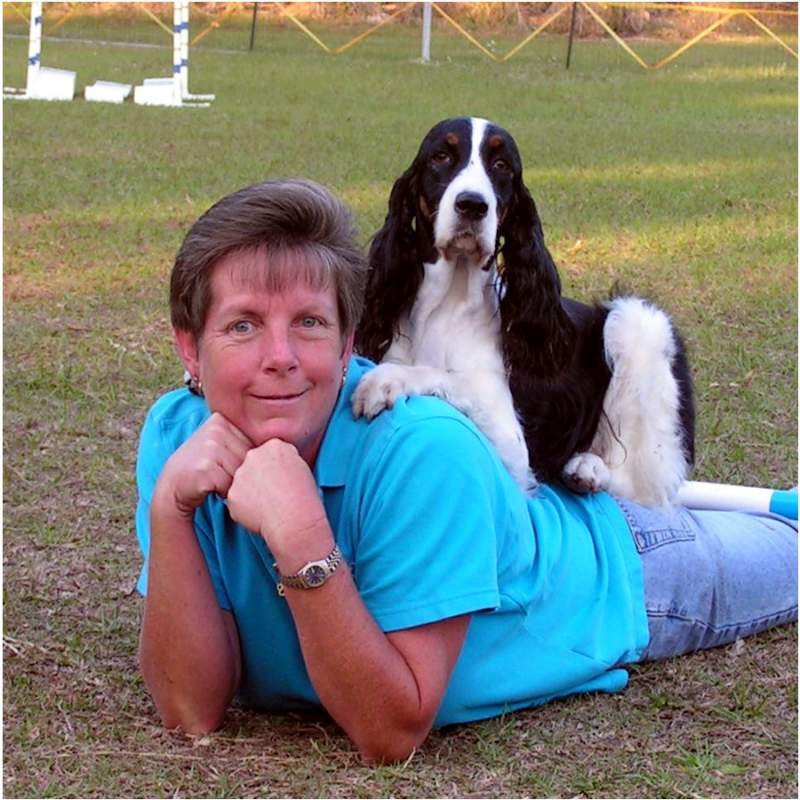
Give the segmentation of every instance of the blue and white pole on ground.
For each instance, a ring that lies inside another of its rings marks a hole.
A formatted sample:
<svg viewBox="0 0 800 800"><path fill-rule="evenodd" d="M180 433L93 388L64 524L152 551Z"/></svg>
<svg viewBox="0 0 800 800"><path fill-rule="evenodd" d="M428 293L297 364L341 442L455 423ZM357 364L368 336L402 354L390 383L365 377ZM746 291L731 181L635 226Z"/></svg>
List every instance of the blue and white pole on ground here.
<svg viewBox="0 0 800 800"><path fill-rule="evenodd" d="M695 509L734 510L775 513L793 520L798 520L798 494L796 490L776 490L765 488L692 481L687 481L680 487L677 500L680 505Z"/></svg>
<svg viewBox="0 0 800 800"><path fill-rule="evenodd" d="M29 42L28 61L26 83L26 93L31 94L33 91L39 76L41 61L42 20L43 8L43 3L39 1L31 3L31 8Z"/></svg>

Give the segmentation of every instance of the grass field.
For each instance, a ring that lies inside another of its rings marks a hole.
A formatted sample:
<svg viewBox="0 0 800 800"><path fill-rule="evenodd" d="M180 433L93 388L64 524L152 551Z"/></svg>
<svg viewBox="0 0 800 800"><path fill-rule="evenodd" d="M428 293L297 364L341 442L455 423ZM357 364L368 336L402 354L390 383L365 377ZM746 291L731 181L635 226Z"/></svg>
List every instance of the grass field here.
<svg viewBox="0 0 800 800"><path fill-rule="evenodd" d="M407 764L391 767L364 767L343 736L325 717L263 716L236 708L219 734L194 740L162 731L137 671L135 654L141 601L132 590L140 563L133 526L135 450L139 428L149 404L182 376L170 342L165 288L172 258L188 225L212 202L235 188L275 175L304 175L331 186L354 207L365 243L383 219L390 185L411 160L422 135L440 118L470 113L490 117L514 133L567 292L584 300L603 294L617 281L669 307L686 336L694 371L699 406L697 478L779 486L797 482L797 61L766 39L705 43L664 71L645 73L610 42L579 42L570 72L563 70L564 39L543 37L506 65L492 64L461 38L436 33L431 65L418 64L419 33L392 27L335 59L292 30L260 31L256 52L246 53L246 26L231 26L208 37L191 55L191 90L218 95L210 109L164 109L75 103L4 102L4 795L11 797L194 796L413 797L596 796L683 797L793 797L797 795L797 629L777 630L728 648L632 670L630 687L620 696L585 696L480 724L437 732ZM134 81L170 73L168 40L138 18L125 23L76 18L62 30L72 41L44 41L44 64L77 70L79 89L97 79ZM26 55L25 24L7 16L3 83L22 87ZM96 39L162 42L160 49L85 42ZM652 61L676 45L639 43ZM324 31L330 44L344 42L352 31Z"/></svg>

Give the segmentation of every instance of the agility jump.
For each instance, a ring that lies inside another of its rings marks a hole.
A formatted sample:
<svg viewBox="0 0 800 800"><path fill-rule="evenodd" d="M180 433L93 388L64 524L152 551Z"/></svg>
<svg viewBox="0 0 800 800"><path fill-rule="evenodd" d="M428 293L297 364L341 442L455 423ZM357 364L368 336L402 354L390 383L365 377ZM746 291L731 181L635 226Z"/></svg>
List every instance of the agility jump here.
<svg viewBox="0 0 800 800"><path fill-rule="evenodd" d="M189 0L175 0L173 19L173 72L171 77L146 79L141 86L136 86L134 90L134 100L137 104L182 107L208 107L215 98L214 94L191 94L188 87L189 79Z"/></svg>
<svg viewBox="0 0 800 800"><path fill-rule="evenodd" d="M175 0L173 16L173 67L171 77L146 79L134 91L134 102L145 105L181 107L207 107L214 98L214 94L193 94L189 92L189 0ZM9 99L74 100L76 75L75 71L42 67L41 59L43 2L36 0L31 5L26 88L4 87L4 97ZM99 80L85 87L84 96L87 101L122 103L131 93L133 85Z"/></svg>
<svg viewBox="0 0 800 800"><path fill-rule="evenodd" d="M39 0L31 3L31 10L26 85L24 89L4 87L3 98L25 100L31 99L46 100L72 100L74 96L76 75L75 71L43 67L41 61L42 19L43 3Z"/></svg>

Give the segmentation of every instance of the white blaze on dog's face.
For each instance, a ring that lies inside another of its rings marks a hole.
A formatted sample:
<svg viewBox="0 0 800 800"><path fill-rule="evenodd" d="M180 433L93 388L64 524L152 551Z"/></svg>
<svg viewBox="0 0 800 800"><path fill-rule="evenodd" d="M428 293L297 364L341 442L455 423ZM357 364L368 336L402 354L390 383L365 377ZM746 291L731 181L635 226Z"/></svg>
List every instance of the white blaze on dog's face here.
<svg viewBox="0 0 800 800"><path fill-rule="evenodd" d="M514 180L521 175L521 162L514 141L504 130L481 118L457 118L439 123L423 141L418 158L424 159L419 198L420 209L433 220L434 247L450 262L463 261L475 266L483 267L495 252L499 227L514 191Z"/></svg>
<svg viewBox="0 0 800 800"><path fill-rule="evenodd" d="M492 185L481 157L480 149L487 123L482 119L473 118L470 122L469 141L464 148L467 153L467 158L460 171L450 183L442 196L434 228L435 246L444 254L448 261L455 261L458 257L482 264L494 250L497 225L497 204Z"/></svg>

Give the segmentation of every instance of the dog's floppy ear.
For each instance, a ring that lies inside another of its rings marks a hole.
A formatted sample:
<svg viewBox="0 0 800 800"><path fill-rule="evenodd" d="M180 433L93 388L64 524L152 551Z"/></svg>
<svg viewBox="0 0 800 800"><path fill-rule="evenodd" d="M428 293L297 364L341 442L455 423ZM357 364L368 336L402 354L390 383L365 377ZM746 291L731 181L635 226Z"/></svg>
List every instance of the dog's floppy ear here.
<svg viewBox="0 0 800 800"><path fill-rule="evenodd" d="M410 309L423 277L422 263L418 256L416 219L417 209L417 160L397 179L391 191L388 211L383 227L374 235L369 252L369 268L365 298L365 308L357 330L355 347L358 353L377 361L382 358L392 341L399 318Z"/></svg>
<svg viewBox="0 0 800 800"><path fill-rule="evenodd" d="M500 306L502 323L504 355L512 376L533 371L542 377L557 373L569 357L574 330L573 325L561 306L561 281L555 264L545 245L541 223L532 196L518 177L514 197L499 232L502 257L501 278L503 286Z"/></svg>

